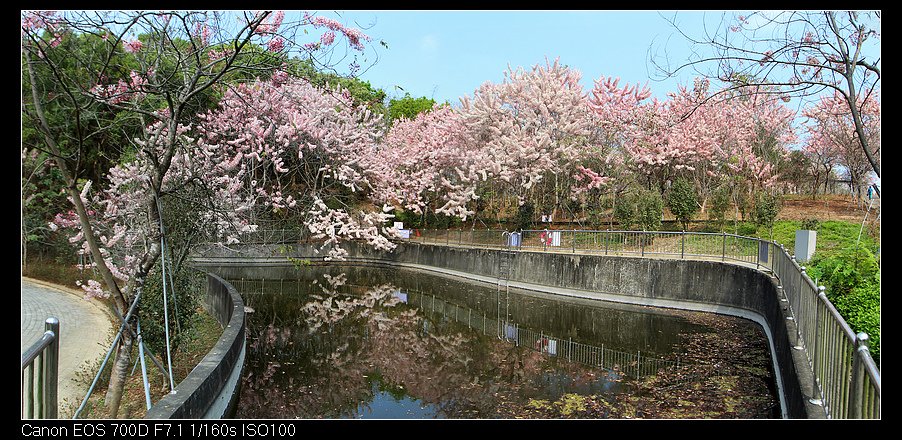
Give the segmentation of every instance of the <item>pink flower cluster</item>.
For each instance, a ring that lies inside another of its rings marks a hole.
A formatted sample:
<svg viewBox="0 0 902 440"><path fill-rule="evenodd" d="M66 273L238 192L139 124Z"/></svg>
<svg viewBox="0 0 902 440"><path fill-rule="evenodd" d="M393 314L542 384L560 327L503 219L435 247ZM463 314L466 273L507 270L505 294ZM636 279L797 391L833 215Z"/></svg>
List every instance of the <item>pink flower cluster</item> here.
<svg viewBox="0 0 902 440"><path fill-rule="evenodd" d="M356 50L361 51L364 49L363 41L371 41L371 37L366 35L356 28L350 28L343 25L337 21L332 19L320 16L311 16L308 12L304 12L304 21L312 25L316 28L324 27L333 32L341 32L348 40L349 44ZM325 37L321 40L324 45L329 45L334 38L334 33L331 37Z"/></svg>
<svg viewBox="0 0 902 440"><path fill-rule="evenodd" d="M106 85L98 84L91 88L91 92L101 100L110 104L117 104L131 100L135 98L142 98L145 94L142 89L147 83L147 78L135 71L131 71L129 75L129 82L119 79L116 84L112 84ZM146 74L153 75L153 70L149 70Z"/></svg>
<svg viewBox="0 0 902 440"><path fill-rule="evenodd" d="M124 47L127 52L132 53L137 53L143 48L143 44L140 40L136 39L132 41L128 41L124 42Z"/></svg>

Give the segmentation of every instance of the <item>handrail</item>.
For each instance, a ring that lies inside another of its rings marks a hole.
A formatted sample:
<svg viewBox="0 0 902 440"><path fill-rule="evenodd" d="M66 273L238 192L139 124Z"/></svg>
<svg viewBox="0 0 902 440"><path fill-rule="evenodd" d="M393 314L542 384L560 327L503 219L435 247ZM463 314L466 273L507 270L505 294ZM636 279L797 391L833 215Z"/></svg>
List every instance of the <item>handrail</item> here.
<svg viewBox="0 0 902 440"><path fill-rule="evenodd" d="M45 331L41 338L32 344L22 355L21 367L23 384L20 390L20 417L25 418L34 418L53 419L57 418L59 348L60 336L60 326L58 318L50 317L45 322ZM28 379L25 383L26 370Z"/></svg>

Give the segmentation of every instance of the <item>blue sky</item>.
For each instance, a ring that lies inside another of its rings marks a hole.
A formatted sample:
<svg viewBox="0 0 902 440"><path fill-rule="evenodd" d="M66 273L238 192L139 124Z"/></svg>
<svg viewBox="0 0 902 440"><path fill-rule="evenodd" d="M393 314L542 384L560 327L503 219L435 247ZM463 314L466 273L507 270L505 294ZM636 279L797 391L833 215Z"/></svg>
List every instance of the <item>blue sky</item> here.
<svg viewBox="0 0 902 440"><path fill-rule="evenodd" d="M393 96L403 96L405 91L415 97L424 96L457 104L461 95L470 95L483 81L501 82L506 68L529 67L559 57L561 62L581 72L583 86L588 92L593 86L593 81L601 76L621 78L621 84L648 84L655 96L662 99L679 84L691 83L692 75L688 72L680 78L657 83L647 58L650 47L659 54L664 45L673 57L685 56L688 45L660 14L671 17L674 11L490 11L316 11L317 14L336 19L346 25L362 28L373 40L358 62L363 68L360 77ZM678 12L681 25L700 29L701 11ZM719 20L722 11L707 12L708 21ZM384 41L389 48L382 47L378 41Z"/></svg>

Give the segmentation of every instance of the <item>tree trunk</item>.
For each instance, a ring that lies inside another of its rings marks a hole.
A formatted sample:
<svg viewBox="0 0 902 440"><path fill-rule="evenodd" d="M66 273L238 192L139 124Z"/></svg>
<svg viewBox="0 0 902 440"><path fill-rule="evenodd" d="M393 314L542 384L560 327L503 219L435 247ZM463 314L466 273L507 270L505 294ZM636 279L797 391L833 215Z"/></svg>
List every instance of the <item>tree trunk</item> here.
<svg viewBox="0 0 902 440"><path fill-rule="evenodd" d="M126 380L128 376L131 365L131 353L133 346L133 338L130 331L124 330L119 342L116 353L116 357L113 365L109 384L105 398L105 406L109 409L109 418L117 418Z"/></svg>

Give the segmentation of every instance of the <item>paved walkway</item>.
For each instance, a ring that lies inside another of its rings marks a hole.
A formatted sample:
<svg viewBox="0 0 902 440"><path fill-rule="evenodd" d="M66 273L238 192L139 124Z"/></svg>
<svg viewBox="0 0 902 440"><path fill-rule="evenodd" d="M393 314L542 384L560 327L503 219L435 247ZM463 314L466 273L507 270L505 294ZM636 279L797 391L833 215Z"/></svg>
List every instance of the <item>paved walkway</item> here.
<svg viewBox="0 0 902 440"><path fill-rule="evenodd" d="M22 277L21 286L21 353L44 334L44 321L50 317L56 317L60 322L59 402L58 418L71 418L74 410L80 405L98 367L110 345L113 329L110 312L97 300L86 301L79 290L51 284L43 281Z"/></svg>

